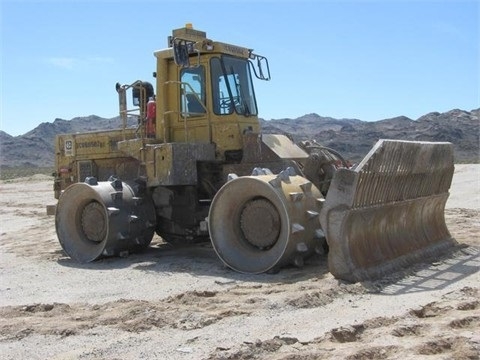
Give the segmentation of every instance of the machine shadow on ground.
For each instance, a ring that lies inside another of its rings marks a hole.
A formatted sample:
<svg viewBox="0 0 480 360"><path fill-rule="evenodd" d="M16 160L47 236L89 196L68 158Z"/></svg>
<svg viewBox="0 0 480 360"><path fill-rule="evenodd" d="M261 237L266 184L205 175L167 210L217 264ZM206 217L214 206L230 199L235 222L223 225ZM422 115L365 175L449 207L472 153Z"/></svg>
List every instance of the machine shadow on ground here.
<svg viewBox="0 0 480 360"><path fill-rule="evenodd" d="M315 254L306 260L303 267L287 266L260 274L247 274L236 272L225 265L217 255L210 242L206 242L184 245L171 244L162 242L159 238L155 237L150 247L139 253L130 254L125 257L114 257L104 258L88 263L80 263L65 255L58 259L57 263L62 266L90 270L112 270L128 268L151 273L187 273L196 276L205 276L224 277L226 282L236 281L271 282L281 282L288 283L323 277L329 274L327 263L327 255L321 255Z"/></svg>
<svg viewBox="0 0 480 360"><path fill-rule="evenodd" d="M177 244L165 243L156 236L150 247L139 253L131 254L125 257L114 257L104 258L88 263L79 263L65 255L60 257L57 261L60 266L90 270L112 270L128 268L149 273L183 273L195 276L208 276L225 278L225 284L238 281L242 282L246 281L264 283L272 283L276 282L289 283L324 277L329 275L327 254L321 255L315 254L306 260L303 267L287 266L260 274L247 274L236 272L225 265L217 255L209 241L192 244ZM446 252L442 257L434 259L425 259L424 263L417 264L391 274L387 274L384 278L373 281L366 281L361 283L366 290L373 293L381 293L385 295L394 295L421 292L442 289L458 281L479 271L480 267L480 250L476 247L460 244ZM350 284L346 281L338 280L339 283Z"/></svg>
<svg viewBox="0 0 480 360"><path fill-rule="evenodd" d="M397 295L431 291L443 289L463 279L476 273L480 270L480 249L463 244L460 244L446 251L441 257L427 259L422 263L415 264L410 267L391 274L382 279L372 282L365 282L361 284L371 291L380 293L384 295Z"/></svg>

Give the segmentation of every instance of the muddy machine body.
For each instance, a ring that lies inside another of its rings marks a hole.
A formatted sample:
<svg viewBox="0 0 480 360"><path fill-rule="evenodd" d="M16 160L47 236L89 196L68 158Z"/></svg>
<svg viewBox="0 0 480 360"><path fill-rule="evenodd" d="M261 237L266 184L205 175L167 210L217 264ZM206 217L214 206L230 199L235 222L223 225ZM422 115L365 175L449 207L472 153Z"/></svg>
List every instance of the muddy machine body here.
<svg viewBox="0 0 480 360"><path fill-rule="evenodd" d="M453 244L442 216L453 172L452 144L381 140L362 162L353 169L338 153L313 142L293 143L287 136L261 133L252 79L270 80L268 60L247 48L210 40L203 32L188 26L173 31L168 40L168 48L154 52L157 62L154 85L143 80L126 85L117 83L121 123L116 130L59 135L56 139L56 175L54 189L58 203L56 209L56 230L61 245L68 255L81 262L138 251L148 247L155 232L168 242L191 242L210 239L220 259L232 269L247 273L262 273L290 264L301 266L306 258L314 253L329 251L329 269L335 276L351 281L371 278L428 254L433 254ZM128 125L132 118L136 119L134 127ZM134 107L129 107L131 95Z"/></svg>

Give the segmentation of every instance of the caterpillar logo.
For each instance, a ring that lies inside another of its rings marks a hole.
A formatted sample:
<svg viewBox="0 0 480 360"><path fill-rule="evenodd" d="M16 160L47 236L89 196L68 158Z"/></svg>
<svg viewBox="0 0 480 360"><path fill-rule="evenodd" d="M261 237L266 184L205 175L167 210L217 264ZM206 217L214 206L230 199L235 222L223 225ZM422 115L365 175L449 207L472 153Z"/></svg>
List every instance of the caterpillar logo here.
<svg viewBox="0 0 480 360"><path fill-rule="evenodd" d="M72 139L67 139L69 140L65 140L64 147L65 152L65 156L73 156L74 154L74 143Z"/></svg>

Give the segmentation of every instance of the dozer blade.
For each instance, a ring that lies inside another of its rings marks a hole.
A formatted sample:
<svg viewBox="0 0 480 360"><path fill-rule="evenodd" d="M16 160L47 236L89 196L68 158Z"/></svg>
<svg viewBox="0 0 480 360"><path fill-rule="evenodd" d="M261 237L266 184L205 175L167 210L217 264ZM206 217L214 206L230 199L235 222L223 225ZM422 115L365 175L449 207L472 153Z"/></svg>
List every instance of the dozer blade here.
<svg viewBox="0 0 480 360"><path fill-rule="evenodd" d="M320 216L321 224L326 236L329 247L328 263L330 272L338 278L353 282L374 279L412 264L440 254L457 242L452 238L445 224L444 211L454 171L452 143L444 143L380 140L355 169L340 169L335 173Z"/></svg>

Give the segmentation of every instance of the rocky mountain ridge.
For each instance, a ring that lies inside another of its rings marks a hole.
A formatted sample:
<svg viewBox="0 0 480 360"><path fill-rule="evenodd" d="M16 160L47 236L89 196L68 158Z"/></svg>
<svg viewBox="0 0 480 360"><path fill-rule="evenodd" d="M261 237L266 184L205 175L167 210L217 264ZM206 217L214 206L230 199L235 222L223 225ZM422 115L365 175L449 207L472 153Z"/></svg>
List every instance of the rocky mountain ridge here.
<svg viewBox="0 0 480 360"><path fill-rule="evenodd" d="M383 138L424 141L448 141L454 144L456 162L469 163L480 163L480 147L479 143L480 127L480 108L469 111L454 109L444 113L434 112L429 113L415 120L403 116L372 122L368 122L356 119L337 119L329 117L323 117L317 114L308 114L295 119L260 120L262 132L285 134L291 137L295 141L314 139L324 145L339 151L344 157L353 161L359 161L370 149L377 140ZM54 142L56 134L105 130L119 127L120 121L118 117L107 119L92 115L85 117L77 117L70 120L56 119L51 123L45 122L23 135L14 137L0 130L0 167L48 167L54 165Z"/></svg>
<svg viewBox="0 0 480 360"><path fill-rule="evenodd" d="M315 139L320 143L339 151L345 158L355 161L360 161L378 139L390 139L424 141L445 141L453 143L455 154L455 161L465 163L478 163L480 159L480 148L479 144L480 132L480 108L469 111L454 109L444 113L432 112L422 116L416 120L403 116L372 122L368 122L355 119L337 119L326 117L322 117L316 114L308 114L296 119L284 119L261 122L263 131L267 133L281 133L290 135L295 142L308 139Z"/></svg>

